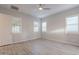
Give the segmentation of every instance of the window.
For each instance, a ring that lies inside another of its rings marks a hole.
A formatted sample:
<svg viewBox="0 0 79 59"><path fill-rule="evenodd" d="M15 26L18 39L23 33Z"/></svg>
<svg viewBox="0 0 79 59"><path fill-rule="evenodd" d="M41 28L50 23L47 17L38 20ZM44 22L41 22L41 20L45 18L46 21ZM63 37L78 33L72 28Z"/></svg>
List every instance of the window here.
<svg viewBox="0 0 79 59"><path fill-rule="evenodd" d="M39 30L39 23L36 21L34 21L34 32L38 32Z"/></svg>
<svg viewBox="0 0 79 59"><path fill-rule="evenodd" d="M22 29L21 19L16 17L15 16L12 20L12 33L21 33Z"/></svg>
<svg viewBox="0 0 79 59"><path fill-rule="evenodd" d="M46 32L47 27L46 29L47 26L47 23L45 22L43 22L42 25L42 32Z"/></svg>
<svg viewBox="0 0 79 59"><path fill-rule="evenodd" d="M66 28L67 32L78 32L78 16L73 16L75 17L70 17L66 18Z"/></svg>

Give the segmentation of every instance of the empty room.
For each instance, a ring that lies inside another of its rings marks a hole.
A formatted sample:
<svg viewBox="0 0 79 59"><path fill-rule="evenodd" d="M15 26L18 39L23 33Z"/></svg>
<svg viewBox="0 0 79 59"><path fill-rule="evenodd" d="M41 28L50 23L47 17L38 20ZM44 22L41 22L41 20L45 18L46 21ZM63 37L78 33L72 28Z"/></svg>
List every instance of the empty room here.
<svg viewBox="0 0 79 59"><path fill-rule="evenodd" d="M79 4L0 4L0 55L79 55Z"/></svg>

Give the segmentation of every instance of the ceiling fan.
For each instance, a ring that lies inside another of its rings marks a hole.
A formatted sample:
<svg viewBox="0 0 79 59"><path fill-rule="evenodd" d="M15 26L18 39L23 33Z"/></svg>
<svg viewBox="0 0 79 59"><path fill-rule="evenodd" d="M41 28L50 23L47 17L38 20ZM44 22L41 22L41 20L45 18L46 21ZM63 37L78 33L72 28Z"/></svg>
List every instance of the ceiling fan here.
<svg viewBox="0 0 79 59"><path fill-rule="evenodd" d="M15 10L19 10L19 8L17 6L11 5L11 9Z"/></svg>
<svg viewBox="0 0 79 59"><path fill-rule="evenodd" d="M39 4L38 6L38 10L42 11L43 10L50 10L50 8L46 7L45 8L43 4Z"/></svg>
<svg viewBox="0 0 79 59"><path fill-rule="evenodd" d="M39 4L38 6L38 10L42 11L43 10L50 10L52 8L46 7L45 8L45 4ZM11 5L11 9L15 10L19 10L19 8L17 6Z"/></svg>

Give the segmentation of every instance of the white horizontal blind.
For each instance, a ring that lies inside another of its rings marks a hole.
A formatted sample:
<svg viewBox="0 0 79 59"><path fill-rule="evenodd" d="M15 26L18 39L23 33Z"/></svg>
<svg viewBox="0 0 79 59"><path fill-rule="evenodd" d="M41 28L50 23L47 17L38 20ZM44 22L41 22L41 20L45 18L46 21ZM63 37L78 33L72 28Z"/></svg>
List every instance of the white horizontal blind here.
<svg viewBox="0 0 79 59"><path fill-rule="evenodd" d="M78 32L78 16L72 16L74 17L70 17L66 18L66 31L69 32Z"/></svg>
<svg viewBox="0 0 79 59"><path fill-rule="evenodd" d="M35 21L34 22L34 32L38 32L39 30L39 22Z"/></svg>
<svg viewBox="0 0 79 59"><path fill-rule="evenodd" d="M12 33L21 33L22 31L22 23L21 18L15 17L12 19Z"/></svg>
<svg viewBox="0 0 79 59"><path fill-rule="evenodd" d="M47 28L45 27L47 27L47 23L45 22L43 22L42 25L42 32L46 32Z"/></svg>

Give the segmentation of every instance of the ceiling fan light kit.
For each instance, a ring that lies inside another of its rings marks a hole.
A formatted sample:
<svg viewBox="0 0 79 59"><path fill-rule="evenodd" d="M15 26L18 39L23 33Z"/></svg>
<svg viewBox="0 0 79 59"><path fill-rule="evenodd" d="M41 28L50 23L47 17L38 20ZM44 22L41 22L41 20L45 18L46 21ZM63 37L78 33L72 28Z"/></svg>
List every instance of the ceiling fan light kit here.
<svg viewBox="0 0 79 59"><path fill-rule="evenodd" d="M43 10L50 10L50 8L46 7L44 6L46 5L39 4L38 10L42 11Z"/></svg>
<svg viewBox="0 0 79 59"><path fill-rule="evenodd" d="M40 11L44 9L41 7L38 8Z"/></svg>

